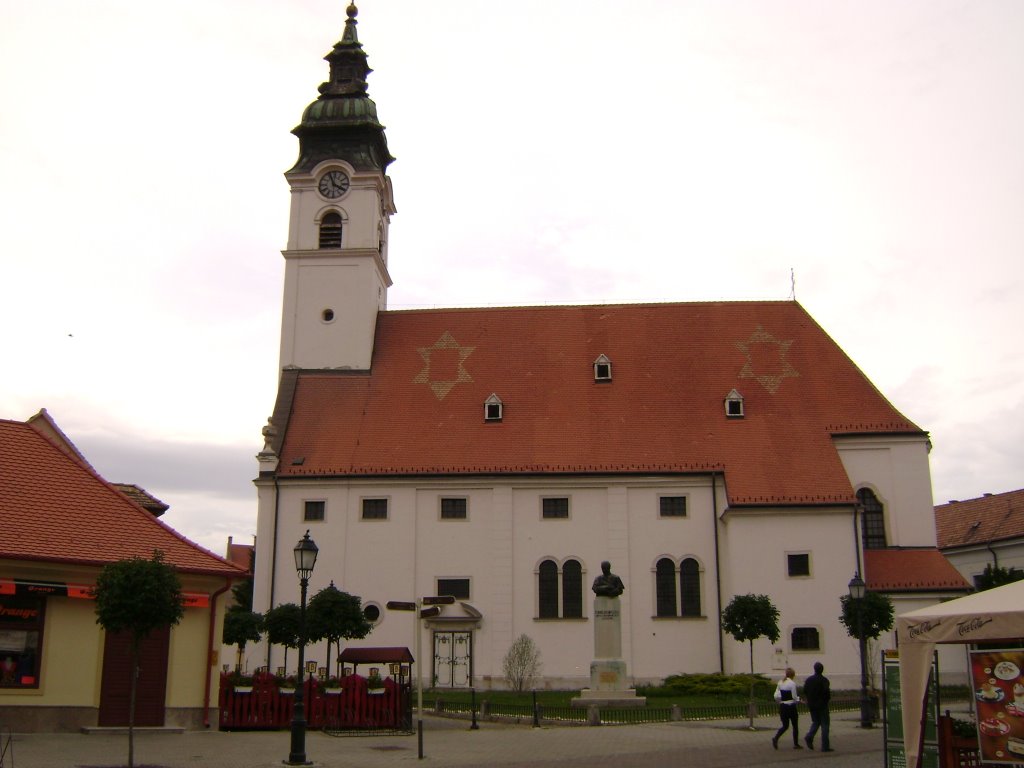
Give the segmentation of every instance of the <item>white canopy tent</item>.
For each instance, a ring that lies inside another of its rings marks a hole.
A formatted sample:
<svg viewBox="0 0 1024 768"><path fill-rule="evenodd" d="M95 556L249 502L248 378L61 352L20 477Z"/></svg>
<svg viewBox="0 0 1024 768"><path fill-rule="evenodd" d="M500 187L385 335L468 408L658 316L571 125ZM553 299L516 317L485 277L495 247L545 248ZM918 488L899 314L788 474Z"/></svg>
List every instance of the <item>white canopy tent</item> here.
<svg viewBox="0 0 1024 768"><path fill-rule="evenodd" d="M962 643L1016 641L1024 638L1024 580L909 612L897 617L896 626L899 649L902 714L905 747L908 766L917 766L920 755L924 703L932 654L936 643Z"/></svg>

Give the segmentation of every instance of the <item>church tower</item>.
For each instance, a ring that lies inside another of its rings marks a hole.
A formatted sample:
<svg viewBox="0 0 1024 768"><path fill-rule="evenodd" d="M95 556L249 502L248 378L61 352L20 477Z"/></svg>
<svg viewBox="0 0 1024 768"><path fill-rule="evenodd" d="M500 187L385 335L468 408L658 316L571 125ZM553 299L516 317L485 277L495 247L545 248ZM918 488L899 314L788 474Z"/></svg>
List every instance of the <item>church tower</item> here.
<svg viewBox="0 0 1024 768"><path fill-rule="evenodd" d="M319 86L320 96L305 109L301 122L293 131L301 143L298 161L285 175L291 189L291 200L284 289L280 368L366 370L370 368L377 311L384 309L389 285L387 240L390 217L395 211L387 166L393 161L374 103L367 94L368 59L358 40L355 2L349 5L343 37L324 59L330 64L329 80Z"/></svg>

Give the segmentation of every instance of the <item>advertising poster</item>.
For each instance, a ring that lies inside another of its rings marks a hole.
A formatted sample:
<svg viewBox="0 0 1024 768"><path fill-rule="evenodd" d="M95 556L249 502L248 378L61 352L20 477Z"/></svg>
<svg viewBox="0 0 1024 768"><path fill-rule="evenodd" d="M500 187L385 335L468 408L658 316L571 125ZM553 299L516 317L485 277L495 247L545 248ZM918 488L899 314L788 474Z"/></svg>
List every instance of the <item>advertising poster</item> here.
<svg viewBox="0 0 1024 768"><path fill-rule="evenodd" d="M1024 666L1024 649L971 651L972 685L976 702L979 751L982 762L1010 764L1024 762L1024 678L1021 673Z"/></svg>

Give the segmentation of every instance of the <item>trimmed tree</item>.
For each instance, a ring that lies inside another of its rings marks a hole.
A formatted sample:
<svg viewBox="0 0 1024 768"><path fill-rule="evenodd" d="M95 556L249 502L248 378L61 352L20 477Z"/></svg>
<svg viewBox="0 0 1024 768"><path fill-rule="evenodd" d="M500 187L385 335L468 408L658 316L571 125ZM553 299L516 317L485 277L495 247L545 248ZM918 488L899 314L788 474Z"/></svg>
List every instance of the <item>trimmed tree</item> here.
<svg viewBox="0 0 1024 768"><path fill-rule="evenodd" d="M272 645L281 645L285 648L284 661L283 665L287 673L287 652L289 648L297 648L299 643L300 627L300 607L293 603L285 603L272 608L265 613L263 618L267 641ZM303 674L300 669L298 678Z"/></svg>
<svg viewBox="0 0 1024 768"><path fill-rule="evenodd" d="M867 591L862 599L853 599L847 594L840 597L842 612L839 618L850 637L860 640L876 639L883 633L891 630L894 623L894 606L888 597L877 592ZM859 619L862 632L858 634L858 621Z"/></svg>
<svg viewBox="0 0 1024 768"><path fill-rule="evenodd" d="M746 594L734 596L730 603L722 612L722 628L738 642L749 642L751 684L748 711L750 721L749 726L752 730L755 708L753 697L753 641L765 636L773 643L779 639L780 634L778 626L779 612L767 595Z"/></svg>
<svg viewBox="0 0 1024 768"><path fill-rule="evenodd" d="M336 648L336 664L340 664L340 639L358 639L366 637L373 628L362 613L361 598L339 590L332 583L310 598L307 609L307 633L311 641L327 640L327 666L330 667L331 649L333 643Z"/></svg>
<svg viewBox="0 0 1024 768"><path fill-rule="evenodd" d="M96 621L108 632L129 632L131 652L128 739L128 767L134 767L134 724L140 645L151 632L178 624L184 613L184 601L180 582L174 568L164 562L162 553L156 550L150 560L135 557L109 564L101 570L92 591L96 601Z"/></svg>
<svg viewBox="0 0 1024 768"><path fill-rule="evenodd" d="M842 611L839 619L850 637L858 640L860 653L867 659L872 658L874 654L870 652L869 644L871 640L876 640L884 632L890 631L894 624L894 607L891 600L886 595L866 590L864 597L858 600L847 594L840 596ZM865 671L869 679L870 687L875 688L874 669L869 663ZM862 633L858 634L858 613L861 623Z"/></svg>
<svg viewBox="0 0 1024 768"><path fill-rule="evenodd" d="M258 642L262 635L264 621L263 616L246 609L239 605L233 605L226 613L223 626L222 641L226 644L237 646L236 671L240 673L245 649L248 642Z"/></svg>

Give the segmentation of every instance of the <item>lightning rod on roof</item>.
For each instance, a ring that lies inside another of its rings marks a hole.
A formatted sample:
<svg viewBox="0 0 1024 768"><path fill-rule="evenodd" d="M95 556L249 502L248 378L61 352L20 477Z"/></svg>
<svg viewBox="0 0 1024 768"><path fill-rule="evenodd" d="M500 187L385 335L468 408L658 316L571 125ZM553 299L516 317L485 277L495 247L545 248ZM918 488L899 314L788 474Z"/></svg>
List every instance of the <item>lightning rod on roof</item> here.
<svg viewBox="0 0 1024 768"><path fill-rule="evenodd" d="M790 300L794 301L796 300L795 283L795 271L791 266L791 287Z"/></svg>

